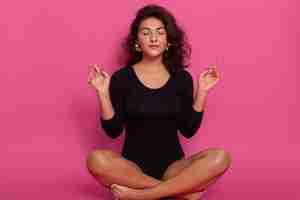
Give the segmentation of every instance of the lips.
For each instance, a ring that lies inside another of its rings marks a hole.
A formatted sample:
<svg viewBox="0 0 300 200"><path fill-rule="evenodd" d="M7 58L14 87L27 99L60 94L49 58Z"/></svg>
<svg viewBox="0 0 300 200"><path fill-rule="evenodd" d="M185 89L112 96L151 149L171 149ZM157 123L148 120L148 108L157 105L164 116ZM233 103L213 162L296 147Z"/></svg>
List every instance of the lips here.
<svg viewBox="0 0 300 200"><path fill-rule="evenodd" d="M149 45L150 48L158 48L160 46L158 45Z"/></svg>

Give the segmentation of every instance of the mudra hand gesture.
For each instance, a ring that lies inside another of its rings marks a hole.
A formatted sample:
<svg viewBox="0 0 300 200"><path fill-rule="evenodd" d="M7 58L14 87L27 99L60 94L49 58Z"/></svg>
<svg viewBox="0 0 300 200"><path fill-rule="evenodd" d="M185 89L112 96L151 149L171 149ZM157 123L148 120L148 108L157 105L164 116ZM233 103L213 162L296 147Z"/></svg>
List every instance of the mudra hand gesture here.
<svg viewBox="0 0 300 200"><path fill-rule="evenodd" d="M207 92L216 85L216 84L219 80L220 79L220 75L217 69L216 65L211 65L210 67L199 75L198 84L198 88L200 91L201 92Z"/></svg>
<svg viewBox="0 0 300 200"><path fill-rule="evenodd" d="M98 91L96 92L103 93L108 93L108 90L110 81L110 77L108 73L103 70L103 68L97 66L100 66L97 64L92 64L94 65L90 65L88 81L89 86L90 85Z"/></svg>

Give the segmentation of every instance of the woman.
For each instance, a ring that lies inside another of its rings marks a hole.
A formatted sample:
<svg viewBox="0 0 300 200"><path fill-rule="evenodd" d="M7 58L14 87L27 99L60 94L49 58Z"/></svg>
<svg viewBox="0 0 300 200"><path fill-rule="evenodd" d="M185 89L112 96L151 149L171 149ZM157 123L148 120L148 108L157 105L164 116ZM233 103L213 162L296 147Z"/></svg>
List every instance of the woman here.
<svg viewBox="0 0 300 200"><path fill-rule="evenodd" d="M100 102L102 114L100 118L102 127L110 137L115 138L121 134L125 125L126 135L121 155L108 149L95 150L87 156L87 167L90 173L102 184L111 189L116 199L155 199L174 196L178 199L186 199L190 200L199 199L207 187L218 179L230 166L230 154L221 148L210 148L199 152L189 157L185 157L178 139L177 130L187 138L191 138L199 128L202 120L206 98L209 91L219 81L219 74L215 65L200 74L195 99L193 95L193 78L185 68L184 61L190 54L190 49L184 39L184 33L171 13L163 7L152 4L140 9L131 25L131 29L126 41L129 58L126 66L118 70L111 76L97 65L93 65L88 81L91 86L96 89Z"/></svg>

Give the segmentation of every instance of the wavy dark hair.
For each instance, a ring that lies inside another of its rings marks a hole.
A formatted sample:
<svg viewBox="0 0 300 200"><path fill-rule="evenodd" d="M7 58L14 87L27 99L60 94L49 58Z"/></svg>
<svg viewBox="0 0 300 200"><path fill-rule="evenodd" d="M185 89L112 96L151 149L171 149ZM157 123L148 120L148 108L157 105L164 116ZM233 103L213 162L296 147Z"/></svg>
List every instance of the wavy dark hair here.
<svg viewBox="0 0 300 200"><path fill-rule="evenodd" d="M186 64L190 57L191 53L191 48L186 39L186 35L181 27L177 23L175 17L165 8L161 6L154 4L148 4L137 11L135 18L130 26L130 32L126 37L124 41L123 46L128 55L127 56L126 67L130 66L138 62L142 59L142 52L137 52L134 45L137 39L138 31L140 25L143 20L150 17L154 17L162 21L166 29L167 35L167 42L171 44L168 49L168 51L164 51L163 56L163 63L167 68L168 71L172 74L176 73L180 69L188 67L189 64Z"/></svg>

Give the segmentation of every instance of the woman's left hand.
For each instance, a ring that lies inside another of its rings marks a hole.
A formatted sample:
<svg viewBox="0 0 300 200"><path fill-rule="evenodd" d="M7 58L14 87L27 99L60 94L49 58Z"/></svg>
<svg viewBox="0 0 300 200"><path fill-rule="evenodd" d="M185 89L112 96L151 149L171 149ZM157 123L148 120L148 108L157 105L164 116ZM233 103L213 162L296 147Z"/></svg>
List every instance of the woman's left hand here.
<svg viewBox="0 0 300 200"><path fill-rule="evenodd" d="M216 65L211 65L210 67L199 75L198 84L198 90L201 92L207 92L216 85L216 84L219 80L220 79L220 75L217 69Z"/></svg>

